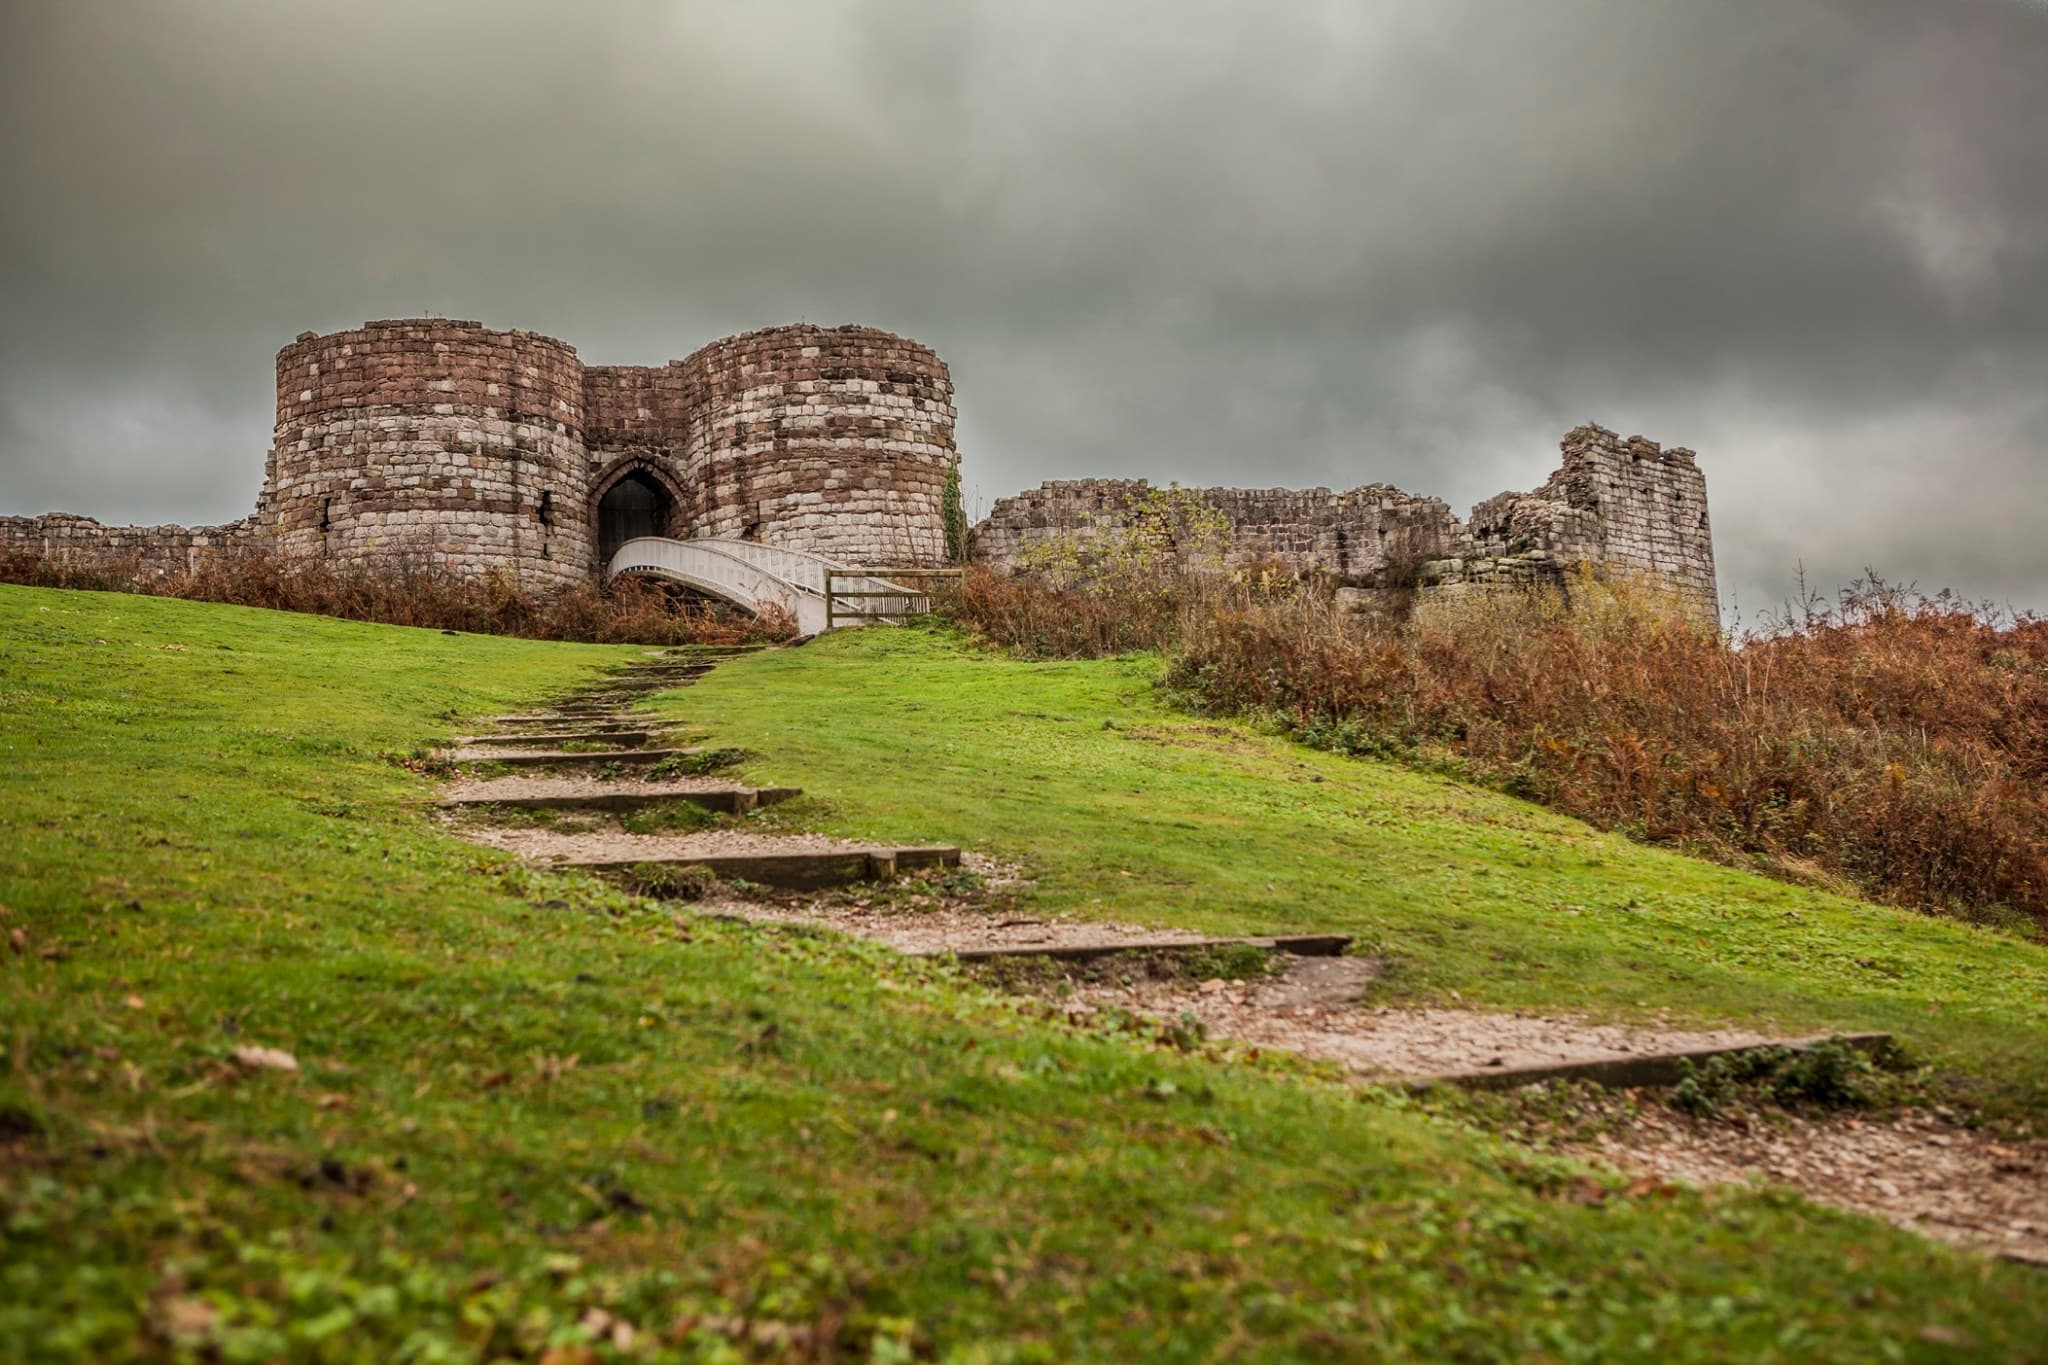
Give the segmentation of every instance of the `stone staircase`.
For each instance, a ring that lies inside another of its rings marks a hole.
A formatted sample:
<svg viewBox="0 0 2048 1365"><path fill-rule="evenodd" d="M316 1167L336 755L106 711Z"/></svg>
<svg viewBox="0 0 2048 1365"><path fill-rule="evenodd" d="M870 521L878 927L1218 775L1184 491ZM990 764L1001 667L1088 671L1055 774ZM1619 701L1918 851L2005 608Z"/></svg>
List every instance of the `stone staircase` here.
<svg viewBox="0 0 2048 1365"><path fill-rule="evenodd" d="M458 737L444 755L462 774L439 804L469 837L494 846L514 848L541 866L587 870L645 889L688 883L688 872L786 890L811 891L960 866L958 847L902 847L748 831L744 817L800 795L798 787L752 786L718 775L748 757L739 750L678 741L696 737L634 708L647 696L690 686L722 661L761 646L673 649L582 688L539 710L490 717L487 730ZM701 829L686 815L676 829L636 834L618 821L620 816L673 814L688 806L710 814ZM576 817L575 828L551 828L551 817Z"/></svg>

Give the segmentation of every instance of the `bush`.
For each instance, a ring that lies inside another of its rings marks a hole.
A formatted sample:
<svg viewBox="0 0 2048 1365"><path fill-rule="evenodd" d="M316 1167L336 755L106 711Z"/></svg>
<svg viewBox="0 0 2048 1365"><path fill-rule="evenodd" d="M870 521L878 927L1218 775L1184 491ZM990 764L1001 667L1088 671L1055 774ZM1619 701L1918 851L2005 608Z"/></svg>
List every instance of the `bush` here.
<svg viewBox="0 0 2048 1365"><path fill-rule="evenodd" d="M299 561L255 551L214 557L185 572L145 573L135 561L113 560L61 563L30 555L0 556L0 581L35 586L121 591L309 613L377 623L552 640L660 645L741 643L789 638L795 623L779 612L754 618L720 604L694 599L660 580L623 577L607 585L580 585L554 595L536 593L505 574L463 575L429 564L398 559L374 569L332 566L322 561Z"/></svg>

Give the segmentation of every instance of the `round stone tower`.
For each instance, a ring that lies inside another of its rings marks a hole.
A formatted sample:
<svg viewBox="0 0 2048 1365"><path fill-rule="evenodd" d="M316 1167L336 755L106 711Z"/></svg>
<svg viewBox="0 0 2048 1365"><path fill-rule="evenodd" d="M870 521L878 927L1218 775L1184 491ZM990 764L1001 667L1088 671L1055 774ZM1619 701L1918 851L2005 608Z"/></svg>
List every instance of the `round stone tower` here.
<svg viewBox="0 0 2048 1365"><path fill-rule="evenodd" d="M347 564L388 566L414 559L463 572L507 571L533 587L588 581L594 549L586 515L590 463L583 442L583 368L572 346L540 335L442 319L399 319L323 336L306 332L278 354L277 417L261 515L280 553Z"/></svg>
<svg viewBox="0 0 2048 1365"><path fill-rule="evenodd" d="M927 346L872 328L797 325L742 334L703 347L685 362L699 380L702 408L685 455L687 475L710 496L698 534L747 537L873 566L936 564L945 560L944 487L955 464L952 389L947 366Z"/></svg>

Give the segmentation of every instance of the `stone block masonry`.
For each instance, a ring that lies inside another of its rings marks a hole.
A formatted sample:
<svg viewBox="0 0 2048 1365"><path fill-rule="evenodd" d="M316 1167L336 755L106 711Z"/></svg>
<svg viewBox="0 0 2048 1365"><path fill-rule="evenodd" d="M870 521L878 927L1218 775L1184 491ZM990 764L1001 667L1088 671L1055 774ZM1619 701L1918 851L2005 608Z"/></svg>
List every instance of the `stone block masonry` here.
<svg viewBox="0 0 2048 1365"><path fill-rule="evenodd" d="M1376 484L1346 491L1218 488L1186 490L1198 503L1218 511L1231 529L1226 558L1236 566L1276 561L1299 575L1325 575L1365 598L1395 590L1443 594L1490 583L1562 580L1577 565L1608 575L1637 576L1667 587L1701 618L1718 619L1718 601L1705 484L1693 452L1587 425L1568 432L1561 443L1562 465L1533 493L1505 493L1480 504L1467 522L1458 519L1444 502ZM1152 488L1139 480L1056 481L999 502L973 532L976 556L1004 570L1026 566L1040 548L1127 525Z"/></svg>
<svg viewBox="0 0 2048 1365"><path fill-rule="evenodd" d="M32 517L0 516L0 559L18 557L71 566L121 568L147 579L196 570L211 559L253 548L264 541L254 516L220 526L108 526L88 517L65 513L50 513Z"/></svg>
<svg viewBox="0 0 2048 1365"><path fill-rule="evenodd" d="M303 335L279 354L277 365L277 419L259 516L281 554L355 565L411 560L470 574L505 570L531 587L558 587L592 577L594 545L583 505L587 499L590 457L583 444L583 368L571 346L530 332L497 332L472 323L422 319L384 322L329 336Z"/></svg>

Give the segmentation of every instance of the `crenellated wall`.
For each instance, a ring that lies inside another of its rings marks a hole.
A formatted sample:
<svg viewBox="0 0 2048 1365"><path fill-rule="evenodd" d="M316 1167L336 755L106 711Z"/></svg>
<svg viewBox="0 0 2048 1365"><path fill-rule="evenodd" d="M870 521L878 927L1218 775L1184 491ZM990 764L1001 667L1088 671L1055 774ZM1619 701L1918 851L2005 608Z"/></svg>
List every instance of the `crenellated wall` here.
<svg viewBox="0 0 2048 1365"><path fill-rule="evenodd" d="M1705 485L1692 452L1588 425L1566 433L1560 468L1534 493L1505 493L1478 505L1468 522L1457 519L1444 502L1378 484L1345 491L1217 488L1187 490L1188 495L1221 514L1230 531L1225 557L1234 566L1276 560L1298 573L1327 575L1364 594L1393 588L1450 591L1477 584L1556 579L1576 565L1646 577L1669 586L1703 618L1719 615ZM1026 566L1041 548L1127 525L1152 490L1144 480L1055 481L999 502L973 532L976 556L1003 569Z"/></svg>

